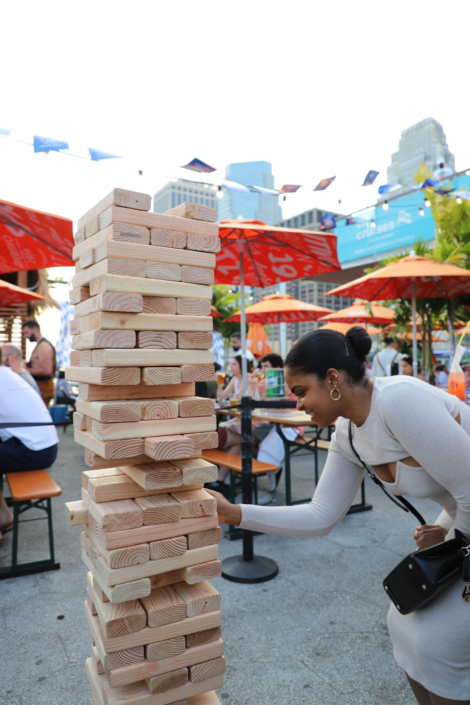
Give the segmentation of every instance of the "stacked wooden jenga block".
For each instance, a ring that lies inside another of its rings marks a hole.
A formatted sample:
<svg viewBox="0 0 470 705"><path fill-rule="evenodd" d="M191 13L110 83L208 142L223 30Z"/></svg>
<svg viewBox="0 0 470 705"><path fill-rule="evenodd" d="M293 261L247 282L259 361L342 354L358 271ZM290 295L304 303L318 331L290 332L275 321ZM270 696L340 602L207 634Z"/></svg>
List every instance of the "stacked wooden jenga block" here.
<svg viewBox="0 0 470 705"><path fill-rule="evenodd" d="M70 298L75 307L73 350L66 378L80 384L74 419L75 440L85 447L85 461L91 469L82 473L82 499L65 506L70 524L84 526L81 537L82 557L89 570L85 614L93 649L85 667L92 694L92 705L216 705L219 701L214 691L222 686L225 666L221 636L220 595L206 580L221 575L217 544L222 540L214 500L202 487L217 478L217 468L201 459L202 450L218 446L213 400L195 396L195 382L208 380L214 375L210 309L215 254L220 247L214 210L197 204L184 204L168 214L149 213L151 196L117 189L80 219L74 251L77 269Z"/></svg>

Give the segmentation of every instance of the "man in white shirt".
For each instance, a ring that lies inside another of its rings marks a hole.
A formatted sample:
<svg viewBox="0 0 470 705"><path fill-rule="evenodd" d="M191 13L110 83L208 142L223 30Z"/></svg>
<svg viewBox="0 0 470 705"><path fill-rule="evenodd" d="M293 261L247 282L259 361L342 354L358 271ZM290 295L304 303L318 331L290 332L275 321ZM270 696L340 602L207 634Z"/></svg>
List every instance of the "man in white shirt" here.
<svg viewBox="0 0 470 705"><path fill-rule="evenodd" d="M402 356L399 352L397 343L392 337L385 337L384 341L387 347L375 355L372 366L371 377L386 377L400 373L400 363Z"/></svg>
<svg viewBox="0 0 470 705"><path fill-rule="evenodd" d="M51 417L42 399L28 383L6 366L0 366L0 441L0 476L4 473L17 472L49 468L54 462L57 455L58 435L53 425L2 428L2 424L13 423L51 423ZM5 502L2 491L2 485L0 477L0 539L1 532L9 528L13 522L13 516Z"/></svg>
<svg viewBox="0 0 470 705"><path fill-rule="evenodd" d="M3 364L8 367L14 372L16 373L35 389L35 390L40 396L40 390L35 380L29 372L25 368L23 362L22 353L19 348L9 343L2 345Z"/></svg>

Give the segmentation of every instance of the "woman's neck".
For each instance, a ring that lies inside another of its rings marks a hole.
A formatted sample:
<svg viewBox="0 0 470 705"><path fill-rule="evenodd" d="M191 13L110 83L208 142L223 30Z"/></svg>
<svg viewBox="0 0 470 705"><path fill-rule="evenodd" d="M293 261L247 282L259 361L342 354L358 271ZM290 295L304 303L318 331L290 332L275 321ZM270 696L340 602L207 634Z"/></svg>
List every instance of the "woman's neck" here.
<svg viewBox="0 0 470 705"><path fill-rule="evenodd" d="M365 422L370 412L372 395L374 386L372 380L365 378L362 383L356 385L348 392L345 407L342 414L344 417L349 419L358 427L362 426Z"/></svg>

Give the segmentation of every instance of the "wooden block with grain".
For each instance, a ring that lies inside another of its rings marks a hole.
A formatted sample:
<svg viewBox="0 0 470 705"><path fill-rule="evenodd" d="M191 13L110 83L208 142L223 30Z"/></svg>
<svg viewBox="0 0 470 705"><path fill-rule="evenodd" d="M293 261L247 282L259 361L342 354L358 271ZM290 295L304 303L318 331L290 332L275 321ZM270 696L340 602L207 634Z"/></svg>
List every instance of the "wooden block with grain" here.
<svg viewBox="0 0 470 705"><path fill-rule="evenodd" d="M209 561L195 565L186 567L179 570L179 574L184 581L189 584L195 584L204 580L210 580L220 576L222 572L222 563L218 560L214 559L214 560Z"/></svg>
<svg viewBox="0 0 470 705"><path fill-rule="evenodd" d="M72 337L72 345L75 350L81 350L103 348L108 348L127 349L134 348L136 344L136 335L135 331L127 330L104 330L94 329ZM76 319L80 321L85 319Z"/></svg>
<svg viewBox="0 0 470 705"><path fill-rule="evenodd" d="M91 217L88 221L85 226L85 235L86 239L90 238L97 233L100 229L100 221L99 216Z"/></svg>
<svg viewBox="0 0 470 705"><path fill-rule="evenodd" d="M139 385L141 380L141 370L137 367L118 367L114 368L108 367L101 368L97 367L71 367L65 369L65 380L94 385L118 386L120 387L124 386Z"/></svg>
<svg viewBox="0 0 470 705"><path fill-rule="evenodd" d="M112 604L119 604L144 597L149 595L151 591L151 581L147 577L126 582L113 586L108 586L103 579L97 568L87 555L86 551L82 547L82 560L88 569L92 572L94 580ZM103 571L109 570L103 560ZM122 648L126 648L124 645Z"/></svg>
<svg viewBox="0 0 470 705"><path fill-rule="evenodd" d="M154 662L173 657L183 653L186 648L185 636L180 637L178 637L146 646L146 657L149 662Z"/></svg>
<svg viewBox="0 0 470 705"><path fill-rule="evenodd" d="M142 420L159 420L177 418L179 414L179 404L177 400L163 399L155 399L157 400L141 401L141 408Z"/></svg>
<svg viewBox="0 0 470 705"><path fill-rule="evenodd" d="M74 240L75 244L78 244L84 241L86 237L86 227L84 226L79 228L78 228L76 233L74 235Z"/></svg>
<svg viewBox="0 0 470 705"><path fill-rule="evenodd" d="M94 501L98 503L126 499L133 499L150 495L155 495L167 493L169 489L167 485L163 488L149 490L145 489L124 472L123 474L110 477L103 477L93 478L89 480L86 488ZM202 488L203 483L192 483L187 485L180 485L171 487L172 491L188 491ZM128 459L130 463L134 459ZM150 459L146 457L147 463Z"/></svg>
<svg viewBox="0 0 470 705"><path fill-rule="evenodd" d="M85 415L76 411L76 412L73 413L73 424L74 428L84 431L86 430L86 424Z"/></svg>
<svg viewBox="0 0 470 705"><path fill-rule="evenodd" d="M182 282L182 277L181 266L174 264L163 264L155 262L146 262L145 272L145 276L150 279L154 279L162 281ZM191 283L207 283L205 282L200 282L194 281Z"/></svg>
<svg viewBox="0 0 470 705"><path fill-rule="evenodd" d="M175 298L152 296L143 296L143 313L156 314L164 314L175 315L177 312L177 299ZM210 315L210 301L209 303L209 312L204 315ZM200 315L198 314L193 314L189 313L185 315Z"/></svg>
<svg viewBox="0 0 470 705"><path fill-rule="evenodd" d="M178 249L182 249L186 248L187 235L183 232L173 231L155 228L150 230L150 244L155 246L175 248Z"/></svg>
<svg viewBox="0 0 470 705"><path fill-rule="evenodd" d="M213 364L183 364L181 367L182 382L190 382L207 381L213 379L215 374L215 369Z"/></svg>
<svg viewBox="0 0 470 705"><path fill-rule="evenodd" d="M187 536L188 549L199 548L204 546L213 545L221 542L222 538L222 532L220 527L216 527L216 528L208 530L197 532L192 533Z"/></svg>
<svg viewBox="0 0 470 705"><path fill-rule="evenodd" d="M163 314L125 313L98 311L88 316L80 318L80 324L90 331L100 330L133 331L189 331L208 332L212 331L212 318L199 316L178 316Z"/></svg>
<svg viewBox="0 0 470 705"><path fill-rule="evenodd" d="M78 398L76 401L76 407L78 411L93 419L106 423L128 422L141 421L141 401L102 401L88 402Z"/></svg>
<svg viewBox="0 0 470 705"><path fill-rule="evenodd" d="M214 354L213 350L189 350L175 349L167 350L151 348L140 349L136 347L133 351L112 349L94 350L92 354L92 362L93 366L102 367L169 367L186 365L192 362L196 365L207 365L213 362L214 358Z"/></svg>
<svg viewBox="0 0 470 705"><path fill-rule="evenodd" d="M182 472L182 484L189 485L197 482L206 483L217 481L218 471L217 466L199 458L200 459L176 460L172 463Z"/></svg>
<svg viewBox="0 0 470 705"><path fill-rule="evenodd" d="M119 223L115 223L100 231L85 241L76 242L73 250L72 257L76 262L85 250L92 248L94 249L99 245L106 240L114 240L134 243L148 245L150 236L149 229L139 226L131 226Z"/></svg>
<svg viewBox="0 0 470 705"><path fill-rule="evenodd" d="M145 444L143 438L135 438L123 440L101 441L95 437L91 433L80 431L74 428L74 437L75 441L89 450L107 460L115 459L117 461L143 455Z"/></svg>
<svg viewBox="0 0 470 705"><path fill-rule="evenodd" d="M116 637L139 631L145 628L147 621L146 613L139 600L132 600L125 603L117 604L113 604L108 601L103 602L96 593L93 587L93 577L90 571L87 575L87 581L88 591L91 597L96 610L102 632L105 637Z"/></svg>
<svg viewBox="0 0 470 705"><path fill-rule="evenodd" d="M178 349L197 350L210 350L213 346L213 338L211 332L182 332L178 334Z"/></svg>
<svg viewBox="0 0 470 705"><path fill-rule="evenodd" d="M88 516L88 510L83 500L74 501L65 503L65 512L66 518L70 526L78 526L87 524Z"/></svg>
<svg viewBox="0 0 470 705"><path fill-rule="evenodd" d="M216 265L216 259L213 254L200 252L189 252L185 249L140 245L135 245L131 243L106 240L95 248L95 261L98 263L106 259L122 259L128 261L133 260L150 264L168 265L198 267L214 270Z"/></svg>
<svg viewBox="0 0 470 705"><path fill-rule="evenodd" d="M217 641L221 638L221 627L218 627L186 635L186 645L188 649L193 648L211 643Z"/></svg>
<svg viewBox="0 0 470 705"><path fill-rule="evenodd" d="M189 668L191 682L197 682L204 681L213 677L224 673L226 666L225 658L222 655L222 657L194 665Z"/></svg>
<svg viewBox="0 0 470 705"><path fill-rule="evenodd" d="M70 290L69 296L69 300L72 305L76 305L80 303L85 301L90 298L91 294L88 286L83 286L81 287L77 287Z"/></svg>
<svg viewBox="0 0 470 705"><path fill-rule="evenodd" d="M90 470L82 471L81 476L82 482L82 486L89 491L89 483L94 480L114 476L121 476L123 475L122 471L118 468L111 465L109 469L102 469Z"/></svg>
<svg viewBox="0 0 470 705"><path fill-rule="evenodd" d="M215 498L204 490L196 490L198 491L180 492L173 497L181 504L181 518L187 518L205 516L215 514L217 510L217 504Z"/></svg>
<svg viewBox="0 0 470 705"><path fill-rule="evenodd" d="M187 617L186 610L186 604L182 598L178 595L171 586L154 589L148 597L142 599L141 603L147 615L147 622L149 627L157 627L181 621Z"/></svg>
<svg viewBox="0 0 470 705"><path fill-rule="evenodd" d="M168 558L172 556L181 555L187 551L187 540L185 536L181 536L149 543L151 560L158 560L164 558Z"/></svg>
<svg viewBox="0 0 470 705"><path fill-rule="evenodd" d="M102 441L113 440L123 440L128 439L167 436L173 433L176 435L185 432L215 431L216 427L216 420L215 416L209 416L207 417L192 417L189 419L175 418L171 418L160 420L152 420L127 423L118 423L106 424L92 419L92 433L95 438Z"/></svg>
<svg viewBox="0 0 470 705"><path fill-rule="evenodd" d="M175 332L167 331L139 331L137 334L137 348L173 349L177 348L177 335Z"/></svg>
<svg viewBox="0 0 470 705"><path fill-rule="evenodd" d="M106 211L102 212L100 219L101 229L114 222L120 222L145 226L143 227L165 229L190 233L192 232L212 236L218 239L219 231L218 224L174 216L156 213L146 213L131 209L112 205Z"/></svg>
<svg viewBox="0 0 470 705"><path fill-rule="evenodd" d="M167 386L172 385L180 385L182 381L181 367L144 367L142 370L142 384L146 385L146 384L154 386L163 385Z"/></svg>
<svg viewBox="0 0 470 705"><path fill-rule="evenodd" d="M72 284L73 288L89 285L91 294L94 296L90 282L100 276L107 275L117 275L125 277L138 278L145 278L145 263L144 261L112 257L108 257L83 270L76 273L72 280ZM95 259L98 259L98 251L103 247L101 245L95 249ZM146 247L143 245L137 245L134 247ZM114 243L117 244L129 244L127 243ZM138 292L128 292L131 293L140 293Z"/></svg>
<svg viewBox="0 0 470 705"><path fill-rule="evenodd" d="M195 450L217 449L219 442L218 434L215 432L209 432L205 433L192 433L187 436L193 440L195 446Z"/></svg>
<svg viewBox="0 0 470 705"><path fill-rule="evenodd" d="M92 421L93 421L89 416L85 416L85 429L87 433L91 434L92 430Z"/></svg>
<svg viewBox="0 0 470 705"><path fill-rule="evenodd" d="M220 609L221 605L221 597L217 590L206 580L194 585L188 585L184 582L175 584L173 588L186 605L187 612L187 616L190 617L215 611Z"/></svg>
<svg viewBox="0 0 470 705"><path fill-rule="evenodd" d="M189 437L182 435L175 435L171 436L166 436L146 438L144 444L145 454L158 461L190 458L193 454L195 450L194 442Z"/></svg>
<svg viewBox="0 0 470 705"><path fill-rule="evenodd" d="M82 227L93 218L101 215L101 213L111 206L115 205L124 208L130 208L139 211L149 211L151 206L151 196L147 194L142 193L119 188L116 188L78 219L78 228Z"/></svg>
<svg viewBox="0 0 470 705"><path fill-rule="evenodd" d="M163 693L170 691L174 688L185 685L189 680L188 668L181 668L170 672L145 679L148 687L152 694Z"/></svg>
<svg viewBox="0 0 470 705"><path fill-rule="evenodd" d="M191 219L210 222L215 222L217 219L217 210L214 208L205 204L187 201L165 212L166 215L176 216Z"/></svg>
<svg viewBox="0 0 470 705"><path fill-rule="evenodd" d="M221 248L220 237L214 237L197 234L188 234L186 248L194 251L203 252L218 253Z"/></svg>
<svg viewBox="0 0 470 705"><path fill-rule="evenodd" d="M94 641L105 672L121 668L144 661L144 647L140 645L133 646L128 649L117 650L111 653L106 651L104 644L107 639L120 639L125 640L127 635L112 637L105 637L100 630L100 624L99 617L92 615L87 603L85 601L85 615L88 627Z"/></svg>
<svg viewBox="0 0 470 705"><path fill-rule="evenodd" d="M81 253L79 260L78 260L81 268L84 269L91 266L91 265L95 264L95 252L94 248L88 248Z"/></svg>
<svg viewBox="0 0 470 705"><path fill-rule="evenodd" d="M89 315L95 312L100 311L135 313L143 312L143 297L137 294L104 293L91 297L85 301L76 305L74 309L74 314L75 318Z"/></svg>
<svg viewBox="0 0 470 705"><path fill-rule="evenodd" d="M181 267L181 273L180 271L181 281L184 282L213 286L214 282L214 270L212 269L186 265Z"/></svg>
<svg viewBox="0 0 470 705"><path fill-rule="evenodd" d="M98 674L98 675L103 674L105 673L104 668L100 659L99 660L99 655L96 646L92 645L92 656L95 667ZM92 697L92 705L97 705L97 701Z"/></svg>
<svg viewBox="0 0 470 705"><path fill-rule="evenodd" d="M92 469L108 469L115 468L116 464L116 460L112 459L106 460L99 455L85 447L85 464ZM124 465L135 464L144 464L149 462L149 457L143 454L138 456L122 458L118 461ZM130 498L128 497L118 497L121 498Z"/></svg>
<svg viewBox="0 0 470 705"><path fill-rule="evenodd" d="M210 316L211 308L210 300L198 299L178 298L176 301L176 313L179 315L202 316Z"/></svg>
<svg viewBox="0 0 470 705"><path fill-rule="evenodd" d="M179 416L183 418L188 418L200 416L209 416L215 414L215 401L211 399L200 397L187 397L183 398L178 398L179 408Z"/></svg>
<svg viewBox="0 0 470 705"><path fill-rule="evenodd" d="M143 514L143 523L145 526L157 524L161 524L175 522L182 518L182 509L180 503L168 494L163 494L152 496L145 496L140 498L136 498L135 502L139 507Z"/></svg>
<svg viewBox="0 0 470 705"><path fill-rule="evenodd" d="M108 550L130 546L146 542L152 542L186 535L194 532L208 530L214 528L218 525L218 519L216 514L211 516L192 519L182 519L176 522L170 522L166 524L143 526L132 530L113 532L103 532L103 544ZM178 575L172 582L179 582L183 579ZM200 579L208 579L206 576Z"/></svg>
<svg viewBox="0 0 470 705"><path fill-rule="evenodd" d="M79 386L79 398L88 401L121 400L131 400L151 399L179 396L189 397L195 395L195 387L194 383L159 385L154 386L141 384L134 386L127 385L110 387L81 383Z"/></svg>
<svg viewBox="0 0 470 705"><path fill-rule="evenodd" d="M90 497L86 490L83 487L81 491L82 498L88 509L100 527L109 532L135 528L143 525L144 521L144 515L140 506L132 500L124 500L112 502L100 503L95 503Z"/></svg>
<svg viewBox="0 0 470 705"><path fill-rule="evenodd" d="M150 549L148 543L138 544L130 547L126 547L115 549L110 549L105 548L106 538L106 532L99 525L95 518L90 512L88 516L88 523L86 529L86 536L91 542L110 568L119 568L142 564L150 560Z"/></svg>
<svg viewBox="0 0 470 705"><path fill-rule="evenodd" d="M72 350L70 356L70 365L76 367L87 367L91 366L92 362L92 350Z"/></svg>
<svg viewBox="0 0 470 705"><path fill-rule="evenodd" d="M172 463L164 462L152 463L137 465L120 466L120 469L141 487L146 490L152 490L178 487L183 484L183 474L180 468ZM194 483L185 483L189 485Z"/></svg>
<svg viewBox="0 0 470 705"><path fill-rule="evenodd" d="M176 298L179 297L212 300L212 288L208 286L188 283L161 281L143 277L119 275L107 273L97 274L95 268L103 264L101 261L99 264L85 271L84 274L94 271L95 275L90 282L90 293L93 296L106 292L129 293L140 294L144 296L150 296Z"/></svg>

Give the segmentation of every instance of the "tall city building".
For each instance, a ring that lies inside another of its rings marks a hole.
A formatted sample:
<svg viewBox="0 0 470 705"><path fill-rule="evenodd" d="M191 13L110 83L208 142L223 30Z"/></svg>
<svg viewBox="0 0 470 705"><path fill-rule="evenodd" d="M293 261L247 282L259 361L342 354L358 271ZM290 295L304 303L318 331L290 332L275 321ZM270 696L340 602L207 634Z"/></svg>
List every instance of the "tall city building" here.
<svg viewBox="0 0 470 705"><path fill-rule="evenodd" d="M153 205L153 211L157 213L163 213L179 205L184 202L195 202L217 208L218 202L216 198L217 188L218 187L180 179L178 180L169 182L154 194Z"/></svg>
<svg viewBox="0 0 470 705"><path fill-rule="evenodd" d="M279 204L279 196L251 192L249 193L223 188L224 197L218 203L218 221L237 219L239 217L246 219L259 220L267 224L274 224L282 218L282 210ZM234 163L227 166L225 176L227 180L235 182L245 186L257 186L274 189L274 177L271 163L264 161Z"/></svg>
<svg viewBox="0 0 470 705"><path fill-rule="evenodd" d="M434 171L442 161L448 167L455 171L455 157L449 150L443 128L439 122L432 118L428 118L404 130L401 134L398 151L391 156L391 165L387 168L388 184L398 183L404 186L412 186L416 184L415 176L423 163L429 169Z"/></svg>

